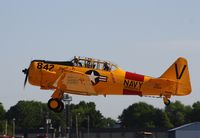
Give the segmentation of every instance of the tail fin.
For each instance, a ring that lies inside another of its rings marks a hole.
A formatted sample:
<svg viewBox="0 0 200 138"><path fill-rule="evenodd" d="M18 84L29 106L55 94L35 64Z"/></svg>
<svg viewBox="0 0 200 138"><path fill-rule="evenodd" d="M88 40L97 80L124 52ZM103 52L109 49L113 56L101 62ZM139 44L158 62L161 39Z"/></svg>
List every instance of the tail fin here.
<svg viewBox="0 0 200 138"><path fill-rule="evenodd" d="M167 70L168 71L166 71L162 74L160 78L166 79L169 80L174 81L177 83L176 94L174 95L187 95L191 93L192 87L191 89L190 77L188 67L187 60L184 58L181 57L177 59Z"/></svg>

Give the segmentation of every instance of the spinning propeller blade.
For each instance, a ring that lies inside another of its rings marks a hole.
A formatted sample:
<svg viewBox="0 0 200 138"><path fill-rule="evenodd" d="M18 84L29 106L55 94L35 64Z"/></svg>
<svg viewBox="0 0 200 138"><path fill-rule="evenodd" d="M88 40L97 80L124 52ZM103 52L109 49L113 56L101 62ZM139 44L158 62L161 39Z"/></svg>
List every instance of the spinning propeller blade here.
<svg viewBox="0 0 200 138"><path fill-rule="evenodd" d="M21 71L26 75L25 78L24 83L24 87L25 87L27 82L29 71L30 70L26 68L23 70Z"/></svg>

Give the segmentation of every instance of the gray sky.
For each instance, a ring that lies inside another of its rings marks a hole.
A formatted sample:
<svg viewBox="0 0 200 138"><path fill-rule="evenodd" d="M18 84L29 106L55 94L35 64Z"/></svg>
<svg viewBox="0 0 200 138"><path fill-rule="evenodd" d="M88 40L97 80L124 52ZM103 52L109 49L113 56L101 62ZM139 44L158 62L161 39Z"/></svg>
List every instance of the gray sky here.
<svg viewBox="0 0 200 138"><path fill-rule="evenodd" d="M188 59L193 90L191 95L183 97L173 97L171 101L179 100L185 104L190 105L199 100L200 94L200 79L199 75L200 67L199 63L200 45L200 1L196 0L191 1L181 0L157 1L159 0L145 0L135 1L131 0L123 1L113 0L109 1L105 0L97 1L56 1L48 0L38 1L15 0L11 1L0 1L0 60L1 58L0 85L1 93L0 100L6 109L8 109L20 100L34 100L47 102L53 92L41 90L37 87L28 84L25 90L23 88L24 74L20 71L24 68L27 67L32 59L61 60L68 60L75 55L91 57L113 61L120 67L125 70L147 75L159 77L180 55ZM73 103L77 103L82 100L95 102L97 106L104 116L116 119L122 112L123 109L136 102L140 101L144 101L157 107L164 107L162 99L158 99L134 96L107 96L106 98L102 96L92 96L90 97L73 95Z"/></svg>

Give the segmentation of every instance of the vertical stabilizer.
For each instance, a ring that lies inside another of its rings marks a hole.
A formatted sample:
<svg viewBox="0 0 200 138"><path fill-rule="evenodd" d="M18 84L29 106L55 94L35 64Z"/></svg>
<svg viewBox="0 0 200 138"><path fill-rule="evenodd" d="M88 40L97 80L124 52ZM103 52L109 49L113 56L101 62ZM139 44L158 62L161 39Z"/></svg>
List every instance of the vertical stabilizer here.
<svg viewBox="0 0 200 138"><path fill-rule="evenodd" d="M172 81L176 82L177 84L176 93L174 94L179 95L186 95L190 94L192 89L191 88L190 78L188 66L187 61L185 58L179 57L181 58L179 58L162 74L160 78L166 79Z"/></svg>

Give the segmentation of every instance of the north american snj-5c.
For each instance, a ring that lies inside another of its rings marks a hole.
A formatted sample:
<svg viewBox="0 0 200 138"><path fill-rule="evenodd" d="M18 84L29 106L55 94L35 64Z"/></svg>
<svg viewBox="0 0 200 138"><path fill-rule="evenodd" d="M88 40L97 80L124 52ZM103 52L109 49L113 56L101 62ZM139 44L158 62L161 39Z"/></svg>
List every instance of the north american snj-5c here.
<svg viewBox="0 0 200 138"><path fill-rule="evenodd" d="M39 89L49 90L53 90L54 92L48 102L48 107L52 110L56 112L60 112L63 110L64 106L62 101L64 93L92 96L90 95L128 95L151 96L157 96L163 98L164 105L170 105L170 96L182 96L187 95L191 93L191 86L189 73L188 68L187 60L181 57L176 60L160 77L156 78L125 71L119 68L117 65L110 62L91 58L83 58L76 56L70 61L55 61L37 60L33 60L28 68L22 71L26 74L24 85L25 86L28 79L30 84L41 87Z"/></svg>

